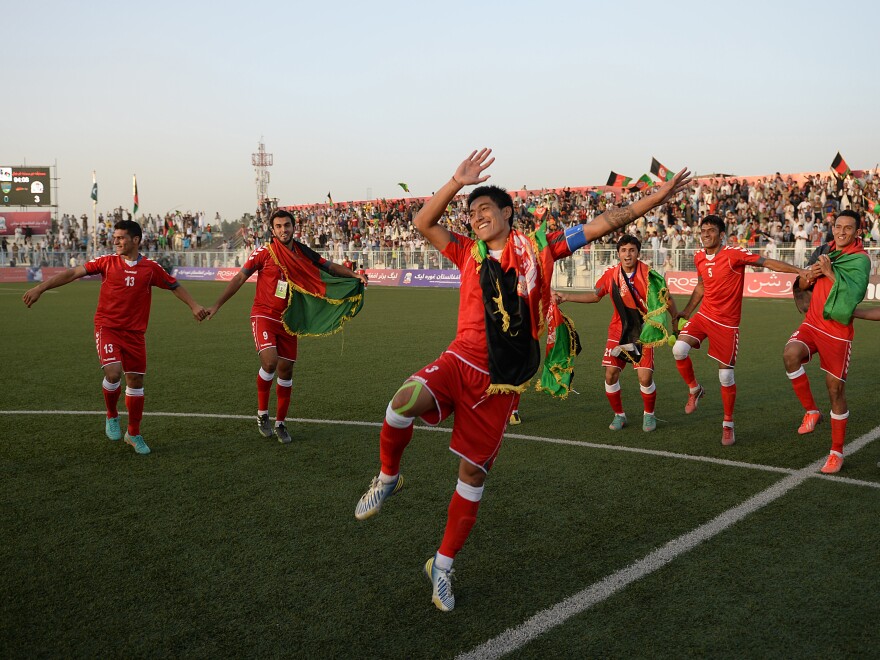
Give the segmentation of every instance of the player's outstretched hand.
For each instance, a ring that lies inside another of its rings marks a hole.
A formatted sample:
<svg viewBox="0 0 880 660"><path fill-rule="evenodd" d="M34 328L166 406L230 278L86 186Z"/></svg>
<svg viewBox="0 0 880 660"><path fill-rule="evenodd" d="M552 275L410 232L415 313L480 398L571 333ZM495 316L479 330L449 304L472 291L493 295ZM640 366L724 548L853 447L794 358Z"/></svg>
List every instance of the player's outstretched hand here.
<svg viewBox="0 0 880 660"><path fill-rule="evenodd" d="M691 183L691 172L684 168L671 179L660 186L655 193L657 205L661 204L687 186Z"/></svg>
<svg viewBox="0 0 880 660"><path fill-rule="evenodd" d="M490 158L492 149L484 148L478 151L473 151L458 167L453 177L456 182L464 186L482 183L489 179L491 175L481 176L483 171L489 167L494 161L494 157Z"/></svg>
<svg viewBox="0 0 880 660"><path fill-rule="evenodd" d="M196 321L201 322L209 318L210 314L209 310L204 307L198 304L197 306L193 308L193 315Z"/></svg>
<svg viewBox="0 0 880 660"><path fill-rule="evenodd" d="M356 273L356 278L360 280L366 288L368 284L368 278L366 274L364 273L358 273L357 275Z"/></svg>
<svg viewBox="0 0 880 660"><path fill-rule="evenodd" d="M33 287L26 292L23 296L23 301L25 305L29 308L40 298L41 294L38 287Z"/></svg>

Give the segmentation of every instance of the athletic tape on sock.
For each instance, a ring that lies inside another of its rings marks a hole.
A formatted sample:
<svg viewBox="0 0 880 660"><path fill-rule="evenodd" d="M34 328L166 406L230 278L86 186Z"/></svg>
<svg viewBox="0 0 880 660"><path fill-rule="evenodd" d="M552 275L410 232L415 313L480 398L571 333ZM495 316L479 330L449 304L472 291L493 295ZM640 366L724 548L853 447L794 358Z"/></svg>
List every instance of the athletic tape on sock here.
<svg viewBox="0 0 880 660"><path fill-rule="evenodd" d="M283 387L292 387L292 378L287 380L279 379L276 381L278 386Z"/></svg>
<svg viewBox="0 0 880 660"><path fill-rule="evenodd" d="M386 409L385 420L391 427L401 429L407 428L412 425L414 421L413 418L407 417L394 411L390 402Z"/></svg>
<svg viewBox="0 0 880 660"><path fill-rule="evenodd" d="M683 360L687 358L690 350L692 348L689 343L681 340L677 340L673 346L672 351L674 359L679 360Z"/></svg>
<svg viewBox="0 0 880 660"><path fill-rule="evenodd" d="M103 389L109 392L114 392L121 387L122 381L120 380L115 383L111 383L104 377L102 385Z"/></svg>
<svg viewBox="0 0 880 660"><path fill-rule="evenodd" d="M605 383L605 391L608 393L613 393L617 392L621 390L620 380L612 385Z"/></svg>
<svg viewBox="0 0 880 660"><path fill-rule="evenodd" d="M260 378L267 382L271 382L274 377L274 373L271 373L264 371L261 366L258 373Z"/></svg>
<svg viewBox="0 0 880 660"><path fill-rule="evenodd" d="M126 387L126 396L144 396L144 388L136 388Z"/></svg>
<svg viewBox="0 0 880 660"><path fill-rule="evenodd" d="M484 486L476 487L468 484L459 479L456 488L456 492L463 498L472 502L480 502L484 490Z"/></svg>
<svg viewBox="0 0 880 660"><path fill-rule="evenodd" d="M805 374L805 369L801 366L794 372L786 372L788 379L793 380Z"/></svg>
<svg viewBox="0 0 880 660"><path fill-rule="evenodd" d="M644 394L651 394L656 391L656 385L652 380L652 382L648 387L640 385L640 391Z"/></svg>
<svg viewBox="0 0 880 660"><path fill-rule="evenodd" d="M718 374L719 380L722 386L727 387L733 386L735 383L735 377L733 369L719 369Z"/></svg>
<svg viewBox="0 0 880 660"><path fill-rule="evenodd" d="M848 419L849 415L849 411L845 411L847 412L841 414L837 414L833 412L832 411L830 415L831 419L837 420L839 421Z"/></svg>

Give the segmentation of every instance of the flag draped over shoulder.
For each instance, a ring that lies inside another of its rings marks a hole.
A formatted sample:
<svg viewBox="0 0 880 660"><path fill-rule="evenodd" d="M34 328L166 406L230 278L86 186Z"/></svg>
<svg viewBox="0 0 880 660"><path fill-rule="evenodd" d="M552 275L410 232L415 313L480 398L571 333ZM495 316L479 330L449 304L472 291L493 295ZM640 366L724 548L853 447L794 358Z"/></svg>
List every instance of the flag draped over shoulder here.
<svg viewBox="0 0 880 660"><path fill-rule="evenodd" d="M364 285L359 279L333 276L321 268L316 254L294 240L294 251L273 240L268 244L267 248L274 261L282 271L288 284L288 305L282 317L283 325L288 334L302 336L326 336L340 331L345 322L357 315L364 305Z"/></svg>
<svg viewBox="0 0 880 660"><path fill-rule="evenodd" d="M500 262L488 257L488 246L481 239L475 242L472 253L478 271L485 312L490 382L486 394L519 393L524 391L540 365L541 359L538 339L547 327L546 315L551 306L551 290L550 285L553 269L553 257L548 247L546 235L546 224L542 224L536 231L528 235L516 230L511 231L502 253Z"/></svg>
<svg viewBox="0 0 880 660"><path fill-rule="evenodd" d="M857 239L855 244L845 251L834 249L828 255L832 262L832 268L835 279L823 309L823 317L847 325L851 322L854 309L864 298L869 280L871 267L869 255L863 249L861 239Z"/></svg>
<svg viewBox="0 0 880 660"><path fill-rule="evenodd" d="M639 260L631 282L619 264L615 268L611 294L612 301L621 320L622 328L618 347L612 353L621 356L634 364L641 361L643 349L657 347L667 342L668 338L667 324L669 320L669 292L664 277ZM642 290L647 291L644 297L638 293Z"/></svg>

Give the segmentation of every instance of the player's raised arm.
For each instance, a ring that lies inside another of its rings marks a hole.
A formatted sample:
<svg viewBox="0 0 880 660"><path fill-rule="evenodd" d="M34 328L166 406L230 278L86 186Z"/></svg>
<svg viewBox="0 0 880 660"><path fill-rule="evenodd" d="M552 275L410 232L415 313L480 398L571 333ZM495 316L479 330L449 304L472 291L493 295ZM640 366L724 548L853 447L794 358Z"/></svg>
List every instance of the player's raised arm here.
<svg viewBox="0 0 880 660"><path fill-rule="evenodd" d="M48 280L28 290L23 296L23 302L29 308L38 301L42 294L47 290L62 286L85 276L88 274L84 266L76 266L54 276Z"/></svg>
<svg viewBox="0 0 880 660"><path fill-rule="evenodd" d="M443 251L450 241L450 232L438 223L450 202L465 186L482 183L489 179L490 175L483 176L482 172L494 162L494 157L490 157L492 149L485 148L479 151L472 152L458 167L450 180L442 186L417 214L413 221L419 232L437 249Z"/></svg>
<svg viewBox="0 0 880 660"><path fill-rule="evenodd" d="M593 241L619 229L642 216L653 208L659 206L685 187L691 183L690 173L685 167L671 179L660 186L653 194L644 196L639 200L627 206L607 211L585 225L583 229L585 238L589 241Z"/></svg>

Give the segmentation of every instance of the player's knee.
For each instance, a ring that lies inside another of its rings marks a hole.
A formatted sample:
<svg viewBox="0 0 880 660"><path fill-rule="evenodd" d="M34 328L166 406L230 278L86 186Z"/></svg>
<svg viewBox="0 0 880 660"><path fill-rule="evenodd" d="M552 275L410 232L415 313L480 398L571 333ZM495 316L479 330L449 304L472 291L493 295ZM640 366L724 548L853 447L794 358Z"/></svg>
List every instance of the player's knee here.
<svg viewBox="0 0 880 660"><path fill-rule="evenodd" d="M388 404L386 409L385 420L391 427L401 429L406 428L413 424L413 418L401 414L395 411L393 407L393 402Z"/></svg>
<svg viewBox="0 0 880 660"><path fill-rule="evenodd" d="M686 342L680 339L675 342L672 348L673 357L677 360L683 360L687 358L692 347Z"/></svg>
<svg viewBox="0 0 880 660"><path fill-rule="evenodd" d="M729 387L735 385L734 369L719 369L718 376L720 382L723 387Z"/></svg>
<svg viewBox="0 0 880 660"><path fill-rule="evenodd" d="M389 405L388 409L398 415L404 417L407 412L415 407L421 390L421 384L416 381L409 380L400 387L393 397Z"/></svg>

